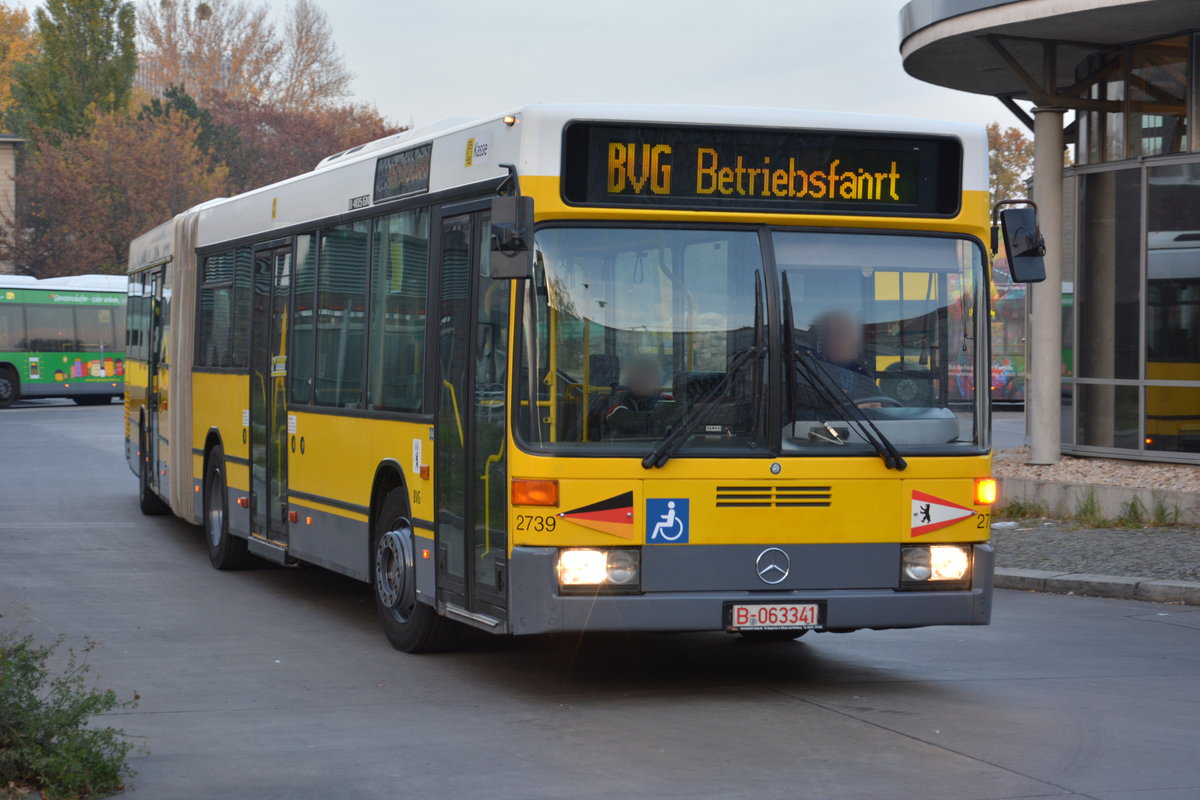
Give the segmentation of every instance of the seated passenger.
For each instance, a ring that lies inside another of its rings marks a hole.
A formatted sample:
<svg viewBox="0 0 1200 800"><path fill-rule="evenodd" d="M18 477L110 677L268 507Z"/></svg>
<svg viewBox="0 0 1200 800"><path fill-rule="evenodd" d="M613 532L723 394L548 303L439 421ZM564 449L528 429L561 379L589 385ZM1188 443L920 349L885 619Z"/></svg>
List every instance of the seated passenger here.
<svg viewBox="0 0 1200 800"><path fill-rule="evenodd" d="M646 356L639 356L631 360L626 372L624 389L615 393L606 415L606 425L611 434L626 436L657 436L664 433L670 420L676 416L672 396L662 391L663 372L659 360Z"/></svg>

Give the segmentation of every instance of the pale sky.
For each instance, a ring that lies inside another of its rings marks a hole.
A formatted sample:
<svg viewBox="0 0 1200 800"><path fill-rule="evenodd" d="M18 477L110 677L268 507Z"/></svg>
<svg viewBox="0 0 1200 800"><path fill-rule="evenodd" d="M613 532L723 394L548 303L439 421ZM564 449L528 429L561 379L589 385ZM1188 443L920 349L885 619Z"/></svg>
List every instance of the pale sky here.
<svg viewBox="0 0 1200 800"><path fill-rule="evenodd" d="M329 15L339 48L354 74L354 98L374 103L392 122L426 124L447 117L481 117L529 102L619 102L742 105L878 113L1021 126L996 99L943 89L914 80L903 71L899 54L898 13L906 0L610 0L599 3L555 0L315 0ZM266 0L281 13L288 0Z"/></svg>

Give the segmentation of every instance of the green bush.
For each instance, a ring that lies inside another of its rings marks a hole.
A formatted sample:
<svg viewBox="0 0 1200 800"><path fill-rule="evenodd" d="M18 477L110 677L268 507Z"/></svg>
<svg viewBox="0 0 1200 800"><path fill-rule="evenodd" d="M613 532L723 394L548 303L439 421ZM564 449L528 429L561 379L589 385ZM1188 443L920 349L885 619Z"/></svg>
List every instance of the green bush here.
<svg viewBox="0 0 1200 800"><path fill-rule="evenodd" d="M25 789L40 788L48 800L70 800L103 796L122 790L125 778L133 773L126 760L133 747L121 729L88 727L89 719L117 708L132 708L137 700L120 702L112 690L99 690L86 686L85 677L91 666L71 649L61 672L53 673L45 664L61 643L61 639L48 647L36 647L32 636L21 636L11 632L0 632L0 797L20 797ZM90 641L81 651L84 656L95 646Z"/></svg>

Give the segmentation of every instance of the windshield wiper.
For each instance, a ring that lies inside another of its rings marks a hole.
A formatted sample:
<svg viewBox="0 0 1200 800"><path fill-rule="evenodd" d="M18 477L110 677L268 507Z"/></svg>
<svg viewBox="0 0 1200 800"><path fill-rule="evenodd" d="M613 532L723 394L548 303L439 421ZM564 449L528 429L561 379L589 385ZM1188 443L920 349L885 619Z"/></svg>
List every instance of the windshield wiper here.
<svg viewBox="0 0 1200 800"><path fill-rule="evenodd" d="M755 284L754 343L736 353L722 379L694 399L691 404L692 408L724 398L735 385L742 372L750 365L759 365L767 351L763 337L763 319L761 273L755 271ZM683 422L671 430L664 439L642 459L642 468L649 469L662 467L674 456L694 431L711 417L716 404L693 413ZM761 377L756 371L751 399L756 427L760 416Z"/></svg>
<svg viewBox="0 0 1200 800"><path fill-rule="evenodd" d="M889 469L904 470L908 464L891 442L839 384L832 380L814 354L806 350L794 353L795 366L803 370L812 388L827 402L834 400L832 405L839 406L845 413L846 421L852 425L862 438L870 444ZM836 436L837 432L827 422L823 425Z"/></svg>
<svg viewBox="0 0 1200 800"><path fill-rule="evenodd" d="M794 367L788 370L789 382L789 405L794 408L797 396L795 377L798 370L803 373L808 384L821 400L833 411L841 411L848 422L863 439L870 444L887 468L902 471L907 467L907 463L892 443L863 411L846 391L826 373L823 366L812 352L796 346L791 296L787 272L782 273L782 295L785 336L785 345ZM829 436L819 435L821 439L844 445L846 440L828 421L819 420Z"/></svg>

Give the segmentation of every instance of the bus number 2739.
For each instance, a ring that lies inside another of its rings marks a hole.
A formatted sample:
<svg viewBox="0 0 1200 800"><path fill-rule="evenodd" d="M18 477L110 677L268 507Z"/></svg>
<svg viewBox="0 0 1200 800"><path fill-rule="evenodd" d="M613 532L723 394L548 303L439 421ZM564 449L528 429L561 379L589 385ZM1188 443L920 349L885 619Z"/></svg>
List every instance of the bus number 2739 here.
<svg viewBox="0 0 1200 800"><path fill-rule="evenodd" d="M516 518L517 522L516 531L551 532L555 530L557 522L557 518L552 515L529 515L519 514Z"/></svg>

